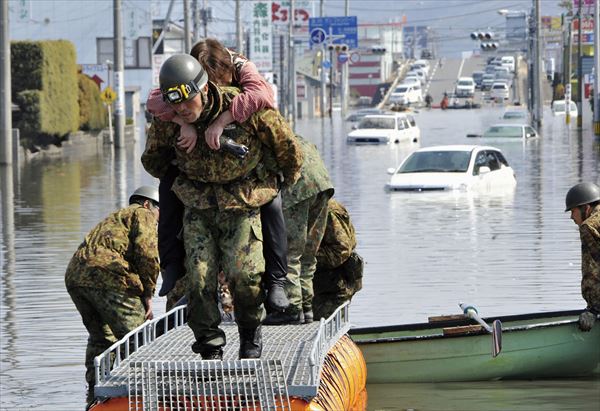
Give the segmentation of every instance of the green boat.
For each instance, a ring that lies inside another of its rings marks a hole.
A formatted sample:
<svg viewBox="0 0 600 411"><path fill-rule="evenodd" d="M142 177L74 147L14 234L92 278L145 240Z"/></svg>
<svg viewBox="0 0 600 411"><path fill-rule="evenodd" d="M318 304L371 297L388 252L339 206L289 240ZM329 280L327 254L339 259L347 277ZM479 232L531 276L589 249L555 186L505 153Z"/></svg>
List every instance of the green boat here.
<svg viewBox="0 0 600 411"><path fill-rule="evenodd" d="M465 315L455 316L431 317L428 323L350 329L349 334L362 350L367 366L367 383L443 382L576 377L594 375L600 378L600 321L596 323L590 332L583 332L578 329L577 322L581 310L537 313L489 318L484 318L483 322L501 326L500 342L493 356L492 327L482 327Z"/></svg>

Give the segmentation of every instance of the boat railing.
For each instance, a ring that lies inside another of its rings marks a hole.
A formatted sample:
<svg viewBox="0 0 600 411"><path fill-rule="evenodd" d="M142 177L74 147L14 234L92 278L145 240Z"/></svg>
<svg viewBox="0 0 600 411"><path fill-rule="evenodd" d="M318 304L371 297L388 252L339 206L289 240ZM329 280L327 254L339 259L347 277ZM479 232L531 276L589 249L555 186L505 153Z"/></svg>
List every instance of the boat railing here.
<svg viewBox="0 0 600 411"><path fill-rule="evenodd" d="M315 337L315 342L311 351L309 359L309 365L311 369L310 377L312 384L317 385L320 374L319 369L327 353L336 342L350 329L349 312L349 301L338 307L338 308L329 318L325 319L321 318L318 330Z"/></svg>
<svg viewBox="0 0 600 411"><path fill-rule="evenodd" d="M185 311L187 307L183 305L174 308L163 315L154 319L145 322L127 334L94 359L96 383L101 384L107 380L111 375L111 371L121 365L130 355L156 340L160 336L166 334L169 330L177 328L185 324Z"/></svg>

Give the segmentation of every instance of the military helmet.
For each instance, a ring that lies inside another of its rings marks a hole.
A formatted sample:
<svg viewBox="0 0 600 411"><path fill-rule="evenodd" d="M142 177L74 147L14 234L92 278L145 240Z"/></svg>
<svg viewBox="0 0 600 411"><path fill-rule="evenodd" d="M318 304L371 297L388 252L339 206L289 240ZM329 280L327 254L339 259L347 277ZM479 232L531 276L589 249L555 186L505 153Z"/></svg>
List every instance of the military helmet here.
<svg viewBox="0 0 600 411"><path fill-rule="evenodd" d="M157 188L150 186L141 186L135 190L132 194L129 199L129 204L132 204L137 198L148 199L156 205L160 204L159 203L159 193Z"/></svg>
<svg viewBox="0 0 600 411"><path fill-rule="evenodd" d="M159 78L160 89L164 100L174 104L178 104L193 98L208 83L208 75L206 71L198 61L197 59L187 54L178 54L170 57L164 62L160 69Z"/></svg>
<svg viewBox="0 0 600 411"><path fill-rule="evenodd" d="M566 207L565 212L569 211L575 207L600 201L600 187L594 183L584 182L585 183L580 183L572 187L568 192L565 199Z"/></svg>

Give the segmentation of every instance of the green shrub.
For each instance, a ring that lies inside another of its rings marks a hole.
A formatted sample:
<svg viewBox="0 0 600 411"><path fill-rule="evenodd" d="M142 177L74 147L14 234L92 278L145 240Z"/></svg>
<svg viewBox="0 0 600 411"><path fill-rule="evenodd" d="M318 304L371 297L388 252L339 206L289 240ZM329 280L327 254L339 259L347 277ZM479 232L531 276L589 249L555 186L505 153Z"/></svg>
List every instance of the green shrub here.
<svg viewBox="0 0 600 411"><path fill-rule="evenodd" d="M38 143L50 141L61 140L69 133L77 130L79 125L79 114L76 54L74 46L71 42L64 40L55 41L19 41L11 43L11 70L13 99L19 106L21 112L17 117L18 121L14 125L22 130L22 135L25 139Z"/></svg>
<svg viewBox="0 0 600 411"><path fill-rule="evenodd" d="M79 73L79 128L82 130L99 130L105 128L108 122L107 111L100 97L100 91L97 84L88 76L82 73Z"/></svg>

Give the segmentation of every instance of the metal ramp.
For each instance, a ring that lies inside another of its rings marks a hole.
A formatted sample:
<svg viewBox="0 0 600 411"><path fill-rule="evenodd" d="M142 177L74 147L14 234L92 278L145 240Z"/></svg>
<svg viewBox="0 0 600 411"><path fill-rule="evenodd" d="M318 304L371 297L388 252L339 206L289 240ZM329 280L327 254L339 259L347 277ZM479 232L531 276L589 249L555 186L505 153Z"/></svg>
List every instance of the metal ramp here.
<svg viewBox="0 0 600 411"><path fill-rule="evenodd" d="M177 307L160 317L145 323L131 332L95 359L96 379L95 394L99 397L129 397L129 410L191 410L195 409L218 410L258 409L263 410L290 410L289 397L313 398L317 394L323 362L328 350L349 330L348 307L345 303L330 318L309 324L278 326L263 326L263 356L257 360L238 360L239 340L236 323L222 323L220 327L225 331L227 344L224 350L223 361L203 361L199 355L192 352L191 348L194 338L192 331L185 323L185 307Z"/></svg>

